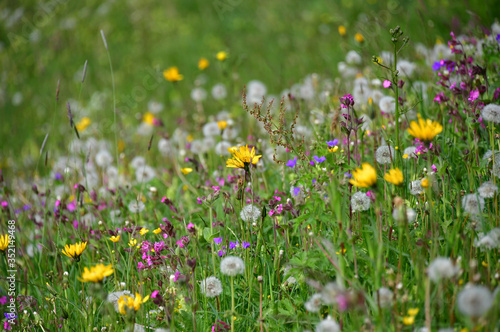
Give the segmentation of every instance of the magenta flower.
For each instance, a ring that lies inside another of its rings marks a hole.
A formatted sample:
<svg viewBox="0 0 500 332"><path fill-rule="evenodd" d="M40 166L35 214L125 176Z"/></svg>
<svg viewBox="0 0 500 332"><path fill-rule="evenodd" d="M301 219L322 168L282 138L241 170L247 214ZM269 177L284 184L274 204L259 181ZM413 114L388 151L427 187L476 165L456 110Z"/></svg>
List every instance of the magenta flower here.
<svg viewBox="0 0 500 332"><path fill-rule="evenodd" d="M470 95L468 99L470 101L474 101L479 98L479 91L477 90L472 90L470 93Z"/></svg>
<svg viewBox="0 0 500 332"><path fill-rule="evenodd" d="M187 229L189 229L194 227L196 226L192 223L190 223L187 225Z"/></svg>
<svg viewBox="0 0 500 332"><path fill-rule="evenodd" d="M213 239L215 243L220 245L222 243L223 237L218 237Z"/></svg>
<svg viewBox="0 0 500 332"><path fill-rule="evenodd" d="M243 241L242 246L245 250L246 248L250 247L250 243L248 242Z"/></svg>
<svg viewBox="0 0 500 332"><path fill-rule="evenodd" d="M384 88L389 88L392 84L392 82L388 80L384 80L383 85Z"/></svg>
<svg viewBox="0 0 500 332"><path fill-rule="evenodd" d="M176 244L181 248L184 247L184 244L182 240L178 240L177 242L176 240Z"/></svg>
<svg viewBox="0 0 500 332"><path fill-rule="evenodd" d="M157 294L158 296L159 291L158 290L154 290L156 291L153 291L150 297L152 298L156 298Z"/></svg>

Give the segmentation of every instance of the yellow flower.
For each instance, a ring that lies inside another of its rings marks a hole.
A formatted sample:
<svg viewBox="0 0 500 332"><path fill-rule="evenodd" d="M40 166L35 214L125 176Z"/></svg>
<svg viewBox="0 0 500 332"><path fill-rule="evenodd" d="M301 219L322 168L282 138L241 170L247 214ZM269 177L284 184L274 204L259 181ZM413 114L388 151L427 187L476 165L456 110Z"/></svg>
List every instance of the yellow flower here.
<svg viewBox="0 0 500 332"><path fill-rule="evenodd" d="M128 244L131 248L132 247L136 245L137 244L137 240L135 239L131 239Z"/></svg>
<svg viewBox="0 0 500 332"><path fill-rule="evenodd" d="M205 58L200 58L199 62L198 63L198 67L201 71L202 70L206 69L209 65L209 61Z"/></svg>
<svg viewBox="0 0 500 332"><path fill-rule="evenodd" d="M127 309L130 310L138 311L140 308L141 304L147 302L148 298L149 300L149 295L142 299L142 297L140 294L136 293L134 298L126 295L122 295L117 301L119 309L119 312L124 315L127 314Z"/></svg>
<svg viewBox="0 0 500 332"><path fill-rule="evenodd" d="M220 130L224 130L227 126L227 121L218 121L217 124Z"/></svg>
<svg viewBox="0 0 500 332"><path fill-rule="evenodd" d="M418 314L419 310L418 308L410 308L408 311L408 315L411 316L416 316Z"/></svg>
<svg viewBox="0 0 500 332"><path fill-rule="evenodd" d="M225 61L227 59L228 55L225 51L219 51L216 55L217 60L221 61Z"/></svg>
<svg viewBox="0 0 500 332"><path fill-rule="evenodd" d="M377 180L376 170L368 163L362 163L362 169L358 168L354 171L352 175L353 179L350 180L350 183L355 186L364 188L369 187L375 184Z"/></svg>
<svg viewBox="0 0 500 332"><path fill-rule="evenodd" d="M181 81L183 79L183 75L180 75L177 67L171 67L165 70L164 70L163 74L166 80L173 82Z"/></svg>
<svg viewBox="0 0 500 332"><path fill-rule="evenodd" d="M143 122L144 122L150 125L153 125L154 119L155 119L153 114L150 112L146 112L143 117Z"/></svg>
<svg viewBox="0 0 500 332"><path fill-rule="evenodd" d="M356 33L354 37L357 42L362 43L364 42L364 38L362 34L360 33Z"/></svg>
<svg viewBox="0 0 500 332"><path fill-rule="evenodd" d="M188 134L186 138L187 142L192 142L194 139L192 134Z"/></svg>
<svg viewBox="0 0 500 332"><path fill-rule="evenodd" d="M441 124L437 122L434 122L429 119L424 121L419 114L418 119L418 124L415 120L410 123L410 128L407 129L408 133L414 137L422 141L427 142L432 141L435 136L442 132L443 128Z"/></svg>
<svg viewBox="0 0 500 332"><path fill-rule="evenodd" d="M395 168L395 169L388 170L390 171L384 175L384 179L388 182L393 184L397 186L403 183L403 175L399 168Z"/></svg>
<svg viewBox="0 0 500 332"><path fill-rule="evenodd" d="M404 154L402 157L403 159L407 159L408 158L408 154Z"/></svg>
<svg viewBox="0 0 500 332"><path fill-rule="evenodd" d="M141 228L140 233L142 235L144 235L150 231L146 228Z"/></svg>
<svg viewBox="0 0 500 332"><path fill-rule="evenodd" d="M154 230L153 231L154 234L158 234L161 233L161 228L158 228Z"/></svg>
<svg viewBox="0 0 500 332"><path fill-rule="evenodd" d="M90 118L86 117L83 117L76 125L76 127L79 132L83 132L91 123L91 122Z"/></svg>
<svg viewBox="0 0 500 332"><path fill-rule="evenodd" d="M329 152L333 152L332 153L337 151L339 148L338 146L334 146L333 148L328 148Z"/></svg>
<svg viewBox="0 0 500 332"><path fill-rule="evenodd" d="M341 25L338 27L338 31L341 36L345 36L346 34L346 30L345 26Z"/></svg>
<svg viewBox="0 0 500 332"><path fill-rule="evenodd" d="M113 236L109 238L111 241L115 243L119 241L120 237L120 235L116 236Z"/></svg>
<svg viewBox="0 0 500 332"><path fill-rule="evenodd" d="M0 235L0 249L1 251L5 251L8 247L10 240L9 236L6 234L2 235Z"/></svg>
<svg viewBox="0 0 500 332"><path fill-rule="evenodd" d="M85 266L84 271L81 278L77 278L81 281L84 282L101 282L104 278L109 276L113 274L114 272L112 265L105 266L104 264L98 264L98 265L91 267L90 270L86 267Z"/></svg>
<svg viewBox="0 0 500 332"><path fill-rule="evenodd" d="M63 254L78 261L81 255L85 249L87 245L87 242L81 242L76 244L66 245L64 250L61 250Z"/></svg>
<svg viewBox="0 0 500 332"><path fill-rule="evenodd" d="M403 318L403 324L406 325L413 325L415 321L415 316L407 316Z"/></svg>
<svg viewBox="0 0 500 332"><path fill-rule="evenodd" d="M192 168L183 168L182 167L181 172L186 175L187 174L191 173L193 170Z"/></svg>
<svg viewBox="0 0 500 332"><path fill-rule="evenodd" d="M234 147L228 149L229 152L232 153L233 157L232 159L228 159L226 163L226 167L237 168L247 168L249 164L257 164L262 155L255 155L255 146L250 151L247 144L246 146Z"/></svg>
<svg viewBox="0 0 500 332"><path fill-rule="evenodd" d="M426 178L425 178L421 180L421 186L424 188L428 188L429 186L429 180Z"/></svg>

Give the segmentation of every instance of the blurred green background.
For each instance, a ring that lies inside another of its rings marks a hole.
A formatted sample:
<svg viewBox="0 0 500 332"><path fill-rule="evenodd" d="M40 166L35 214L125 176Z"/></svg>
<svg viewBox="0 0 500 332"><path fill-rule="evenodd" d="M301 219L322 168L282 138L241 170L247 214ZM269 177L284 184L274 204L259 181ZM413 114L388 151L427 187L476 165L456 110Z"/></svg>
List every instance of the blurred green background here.
<svg viewBox="0 0 500 332"><path fill-rule="evenodd" d="M196 64L202 56L212 63L204 72L211 84L233 82L233 95L237 95L249 80L258 79L267 85L269 93L276 94L313 72L323 75L336 75L337 63L343 60L346 52L351 49L359 51L368 65L373 54L391 47L388 29L399 24L414 43L419 42L431 47L439 37L446 42L451 29L458 34L493 24L498 3L494 0L457 2L444 0L398 1L357 0L335 1L315 0L263 1L223 0L166 0L90 1L50 0L46 1L1 1L0 6L0 61L1 65L0 88L0 162L3 169L14 160L24 160L25 165L34 164L45 136L50 130L50 150L67 148L68 137L73 134L68 124L66 104L69 100L79 101L79 106L72 110L76 121L86 114L98 125L92 127L97 138L112 137L113 106L111 75L106 51L99 30L105 33L114 69L119 122L122 129L121 135L128 135L125 130L127 125L138 123L150 100L154 99L164 103L166 110L161 114L168 131L176 127L175 118L182 113L194 112L195 104L188 97L200 72ZM161 72L169 66L177 66L185 78L175 86L164 80ZM222 50L230 53L226 63L216 63L215 53ZM215 113L227 105L213 103L205 107L206 112ZM356 32L362 33L366 41L361 44L353 40ZM85 82L80 84L85 60L88 64ZM339 25L345 25L347 33L343 38L338 32ZM55 102L56 88L60 80L59 103ZM411 47L405 57L412 58Z"/></svg>

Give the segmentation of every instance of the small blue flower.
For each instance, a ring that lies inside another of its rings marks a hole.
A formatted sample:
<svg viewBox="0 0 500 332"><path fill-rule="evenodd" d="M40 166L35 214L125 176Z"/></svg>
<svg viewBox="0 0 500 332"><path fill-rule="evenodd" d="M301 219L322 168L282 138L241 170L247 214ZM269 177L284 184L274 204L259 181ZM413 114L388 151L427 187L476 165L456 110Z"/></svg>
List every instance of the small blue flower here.
<svg viewBox="0 0 500 332"><path fill-rule="evenodd" d="M243 241L242 247L245 249L250 247L250 243L248 242Z"/></svg>
<svg viewBox="0 0 500 332"><path fill-rule="evenodd" d="M319 157L315 155L314 157L313 155L313 158L318 164L323 162L327 159L326 158L325 156Z"/></svg>
<svg viewBox="0 0 500 332"><path fill-rule="evenodd" d="M300 192L300 187L291 187L293 188L293 192L294 196L297 196Z"/></svg>
<svg viewBox="0 0 500 332"><path fill-rule="evenodd" d="M331 141L326 141L326 144L329 145L327 146L331 148L337 145L338 143L338 139L335 139Z"/></svg>
<svg viewBox="0 0 500 332"><path fill-rule="evenodd" d="M230 242L229 249L235 249L238 245L239 247L239 242L237 241L235 242Z"/></svg>
<svg viewBox="0 0 500 332"><path fill-rule="evenodd" d="M293 160L289 160L286 164L286 166L293 168L296 166L297 161L297 157L296 156Z"/></svg>

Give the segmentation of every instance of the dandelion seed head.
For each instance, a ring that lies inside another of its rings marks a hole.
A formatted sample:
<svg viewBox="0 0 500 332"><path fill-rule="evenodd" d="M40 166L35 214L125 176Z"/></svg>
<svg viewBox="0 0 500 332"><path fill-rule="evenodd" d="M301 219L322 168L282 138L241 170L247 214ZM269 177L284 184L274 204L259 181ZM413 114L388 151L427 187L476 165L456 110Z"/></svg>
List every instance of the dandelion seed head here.
<svg viewBox="0 0 500 332"><path fill-rule="evenodd" d="M492 294L489 289L483 286L477 285L465 287L458 295L457 300L457 305L460 312L465 315L472 317L480 317L486 313L489 310L493 303L493 298Z"/></svg>
<svg viewBox="0 0 500 332"><path fill-rule="evenodd" d="M198 88L194 88L191 92L191 96L192 100L196 102L200 102L206 99L207 95L207 94L206 90L200 87L196 87Z"/></svg>
<svg viewBox="0 0 500 332"><path fill-rule="evenodd" d="M135 169L136 169L140 167L145 166L146 164L145 158L141 156L135 156L129 164L129 166Z"/></svg>
<svg viewBox="0 0 500 332"><path fill-rule="evenodd" d="M385 287L381 287L378 291L374 293L374 298L376 305L380 304L381 309L382 308L387 308L391 307L393 300L393 292L389 289Z"/></svg>
<svg viewBox="0 0 500 332"><path fill-rule="evenodd" d="M316 327L315 331L318 332L340 332L340 325L329 316L328 317L319 323Z"/></svg>
<svg viewBox="0 0 500 332"><path fill-rule="evenodd" d="M315 313L319 311L323 303L322 302L322 295L317 293L315 294L313 294L309 300L304 303L304 305L307 311Z"/></svg>
<svg viewBox="0 0 500 332"><path fill-rule="evenodd" d="M414 209L408 207L402 206L398 207L396 207L393 211L393 217L396 221L401 222L405 220L405 219L404 213L406 209L406 219L408 223L413 223L415 220L417 215Z"/></svg>
<svg viewBox="0 0 500 332"><path fill-rule="evenodd" d="M255 222L259 220L261 216L261 210L256 206L251 204L244 206L240 213L240 216L243 221L250 222Z"/></svg>
<svg viewBox="0 0 500 332"><path fill-rule="evenodd" d="M438 282L443 279L449 279L457 275L459 271L458 267L454 265L450 258L442 257L438 257L432 261L428 268L428 275L430 279L434 282Z"/></svg>
<svg viewBox="0 0 500 332"><path fill-rule="evenodd" d="M498 192L498 187L491 181L486 181L488 182L484 182L478 189L478 192L481 198L493 198Z"/></svg>
<svg viewBox="0 0 500 332"><path fill-rule="evenodd" d="M136 169L135 176L136 174L136 181L141 183L144 182L148 182L152 180L156 177L156 173L155 169L150 166L145 165Z"/></svg>
<svg viewBox="0 0 500 332"><path fill-rule="evenodd" d="M395 156L395 151L393 147L391 146L384 145L379 147L376 151L376 155L375 156L378 164L390 164L393 158L394 160Z"/></svg>
<svg viewBox="0 0 500 332"><path fill-rule="evenodd" d="M370 207L371 202L370 198L366 195L366 193L359 191L352 195L351 201L352 209L353 212L358 211L365 211L369 209Z"/></svg>
<svg viewBox="0 0 500 332"><path fill-rule="evenodd" d="M221 281L217 278L213 276L211 276L201 281L201 292L207 296L208 297L214 297L219 296L222 292L223 288L222 287Z"/></svg>
<svg viewBox="0 0 500 332"><path fill-rule="evenodd" d="M485 203L484 198L479 195L475 193L474 194L470 194L466 195L462 198L462 204L463 208L466 212L471 214L478 215L481 213L484 208Z"/></svg>
<svg viewBox="0 0 500 332"><path fill-rule="evenodd" d="M386 97L382 97L379 102L379 109L385 113L389 113L391 114L395 112L395 98L394 98L390 96L384 96Z"/></svg>
<svg viewBox="0 0 500 332"><path fill-rule="evenodd" d="M397 70L399 71L402 76L408 76L406 77L412 76L413 73L416 67L416 64L408 61L406 60L398 60L397 66Z"/></svg>
<svg viewBox="0 0 500 332"><path fill-rule="evenodd" d="M223 274L229 276L235 276L239 274L243 274L245 269L245 265L243 260L241 258L234 256L228 256L223 259L222 259L220 267L222 275Z"/></svg>
<svg viewBox="0 0 500 332"><path fill-rule="evenodd" d="M145 204L141 201L139 201L133 200L135 201L130 202L128 206L129 211L132 213L138 213L142 212L145 208Z"/></svg>
<svg viewBox="0 0 500 332"><path fill-rule="evenodd" d="M335 304L337 300L337 298L342 291L343 289L339 286L337 282L330 282L325 285L321 293L322 297L323 303L327 305Z"/></svg>
<svg viewBox="0 0 500 332"><path fill-rule="evenodd" d="M411 194L416 196L419 195L425 191L421 185L421 180L417 180L415 181L410 182L409 186L410 192Z"/></svg>
<svg viewBox="0 0 500 332"><path fill-rule="evenodd" d="M362 59L358 52L351 50L346 54L345 61L348 64L360 64L362 60Z"/></svg>
<svg viewBox="0 0 500 332"><path fill-rule="evenodd" d="M487 104L481 111L481 116L484 120L495 123L500 123L500 105L492 104Z"/></svg>
<svg viewBox="0 0 500 332"><path fill-rule="evenodd" d="M221 83L217 83L219 84L214 85L211 91L212 97L216 100L221 100L227 97L227 91L225 85Z"/></svg>
<svg viewBox="0 0 500 332"><path fill-rule="evenodd" d="M113 161L113 158L109 151L105 150L101 150L96 154L95 159L95 161L97 165L103 168L110 166Z"/></svg>
<svg viewBox="0 0 500 332"><path fill-rule="evenodd" d="M219 136L221 134L221 130L219 128L217 121L211 121L213 122L209 122L204 125L202 130L205 137Z"/></svg>

